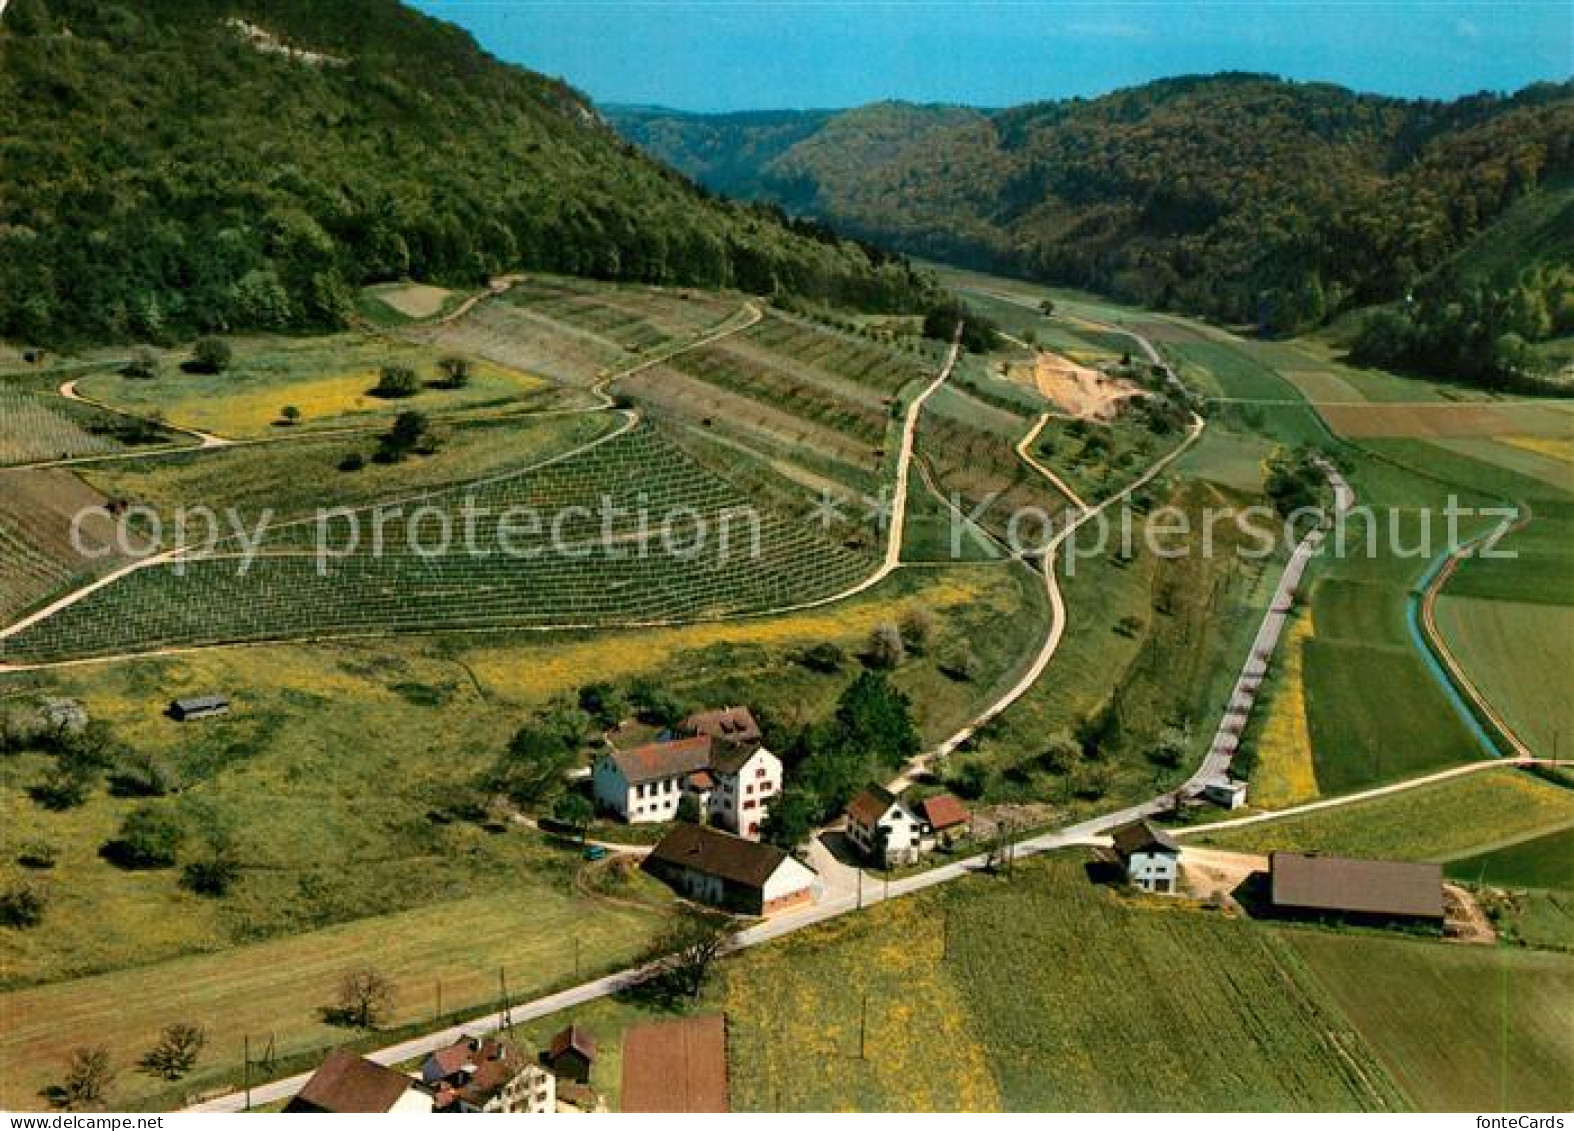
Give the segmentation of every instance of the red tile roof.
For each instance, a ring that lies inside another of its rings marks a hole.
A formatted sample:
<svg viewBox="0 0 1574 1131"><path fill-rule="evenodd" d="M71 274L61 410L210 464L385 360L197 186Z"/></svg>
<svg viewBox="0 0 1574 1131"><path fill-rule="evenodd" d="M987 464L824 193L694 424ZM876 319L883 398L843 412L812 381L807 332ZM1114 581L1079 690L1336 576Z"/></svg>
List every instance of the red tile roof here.
<svg viewBox="0 0 1574 1131"><path fill-rule="evenodd" d="M686 718L680 725L680 729L689 734L705 735L717 740L746 744L759 742L762 736L761 729L747 706L730 706L724 708L696 713Z"/></svg>
<svg viewBox="0 0 1574 1131"><path fill-rule="evenodd" d="M949 794L942 794L922 800L921 807L924 818L933 829L939 831L967 824L970 818L969 812L959 799Z"/></svg>
<svg viewBox="0 0 1574 1131"><path fill-rule="evenodd" d="M671 1021L635 1025L625 1033L622 1052L622 1110L626 1112L656 1113L729 1112L725 1022L720 1014Z"/></svg>
<svg viewBox="0 0 1574 1131"><path fill-rule="evenodd" d="M591 1033L575 1024L571 1024L553 1037L549 1047L549 1057L554 1060L572 1047L588 1060L593 1060L597 1054L597 1042Z"/></svg>

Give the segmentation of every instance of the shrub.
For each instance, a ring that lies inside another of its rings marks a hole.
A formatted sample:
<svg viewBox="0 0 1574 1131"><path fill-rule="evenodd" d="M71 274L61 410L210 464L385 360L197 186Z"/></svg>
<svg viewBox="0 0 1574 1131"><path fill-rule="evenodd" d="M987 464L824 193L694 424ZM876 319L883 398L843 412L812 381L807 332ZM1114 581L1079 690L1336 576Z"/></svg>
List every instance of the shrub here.
<svg viewBox="0 0 1574 1131"><path fill-rule="evenodd" d="M289 426L297 425L301 420L303 415L301 411L297 406L291 405L287 405L282 408L280 414L282 421Z"/></svg>
<svg viewBox="0 0 1574 1131"><path fill-rule="evenodd" d="M906 649L901 630L896 624L887 622L877 625L871 634L866 651L866 659L870 666L879 669L891 669L900 665L906 657Z"/></svg>
<svg viewBox="0 0 1574 1131"><path fill-rule="evenodd" d="M37 870L46 870L54 867L58 860L58 851L52 844L42 841L31 841L22 846L16 858L18 864L24 867Z"/></svg>
<svg viewBox="0 0 1574 1131"><path fill-rule="evenodd" d="M19 884L0 892L0 925L20 929L36 927L43 920L46 903L44 895L36 888L27 884Z"/></svg>
<svg viewBox="0 0 1574 1131"><path fill-rule="evenodd" d="M173 813L150 806L144 806L129 813L123 820L117 837L104 845L102 855L113 864L128 869L148 869L170 867L175 863L185 832Z"/></svg>
<svg viewBox="0 0 1574 1131"><path fill-rule="evenodd" d="M399 364L391 364L381 367L378 383L369 391L371 395L386 399L401 399L416 395L420 390L420 381L413 367Z"/></svg>
<svg viewBox="0 0 1574 1131"><path fill-rule="evenodd" d="M51 1091L60 1106L73 1110L103 1105L114 1080L115 1074L108 1049L103 1045L77 1047L72 1053L66 1076L61 1085Z"/></svg>
<svg viewBox="0 0 1574 1131"><path fill-rule="evenodd" d="M122 759L108 774L108 783L111 794L122 797L159 797L168 794L178 785L178 780L173 770L162 760L150 755L138 753Z"/></svg>
<svg viewBox="0 0 1574 1131"><path fill-rule="evenodd" d="M366 458L360 452L350 452L343 457L337 465L339 470L345 472L359 472L366 466Z"/></svg>
<svg viewBox="0 0 1574 1131"><path fill-rule="evenodd" d="M834 643L826 642L814 645L800 653L799 662L808 669L823 674L833 674L841 670L846 658L843 650Z"/></svg>
<svg viewBox="0 0 1574 1131"><path fill-rule="evenodd" d="M442 358L438 363L438 369L443 375L443 387L451 389L459 389L468 385L472 375L472 365L467 358L452 356Z"/></svg>
<svg viewBox="0 0 1574 1131"><path fill-rule="evenodd" d="M939 659L938 667L942 674L958 682L974 682L981 672L982 664L969 644L965 640L957 643L946 651Z"/></svg>
<svg viewBox="0 0 1574 1131"><path fill-rule="evenodd" d="M152 350L145 348L138 348L120 372L128 378L150 380L158 377L160 368L158 357Z"/></svg>
<svg viewBox="0 0 1574 1131"><path fill-rule="evenodd" d="M923 655L932 643L936 632L936 623L933 614L926 608L914 606L904 612L899 622L899 634L906 647L916 654Z"/></svg>

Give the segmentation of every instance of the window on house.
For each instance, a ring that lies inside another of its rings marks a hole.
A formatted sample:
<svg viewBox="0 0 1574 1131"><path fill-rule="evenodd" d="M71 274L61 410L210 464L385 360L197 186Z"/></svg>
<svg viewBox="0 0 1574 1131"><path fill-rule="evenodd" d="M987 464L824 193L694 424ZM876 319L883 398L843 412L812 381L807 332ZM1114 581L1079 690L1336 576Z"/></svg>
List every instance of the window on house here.
<svg viewBox="0 0 1574 1131"><path fill-rule="evenodd" d="M759 767L756 772L756 778L762 778L767 776L768 772L766 767Z"/></svg>
<svg viewBox="0 0 1574 1131"><path fill-rule="evenodd" d="M742 808L746 810L755 808L757 803L752 798L743 802Z"/></svg>

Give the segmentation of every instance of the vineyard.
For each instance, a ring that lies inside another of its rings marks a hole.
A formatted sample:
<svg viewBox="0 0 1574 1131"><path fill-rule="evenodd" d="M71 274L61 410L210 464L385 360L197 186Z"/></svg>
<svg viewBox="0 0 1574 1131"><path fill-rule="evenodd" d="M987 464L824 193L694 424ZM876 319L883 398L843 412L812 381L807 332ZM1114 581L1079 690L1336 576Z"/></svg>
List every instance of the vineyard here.
<svg viewBox="0 0 1574 1131"><path fill-rule="evenodd" d="M8 385L0 386L0 466L120 452L126 446L117 436L117 427L125 423L111 414L70 402L48 393Z"/></svg>
<svg viewBox="0 0 1574 1131"><path fill-rule="evenodd" d="M244 570L239 548L222 543L209 554L140 569L0 643L7 661L44 661L206 644L383 632L609 624L697 619L782 607L833 595L859 581L873 563L775 512L760 512L731 481L706 469L647 425L530 472L510 474L357 512L360 546L350 545L347 519L327 524L323 544L338 555L318 558L316 521L277 526L264 541L260 555ZM510 508L526 508L540 519L536 530L523 529L518 516L506 530L498 520ZM446 552L434 552L444 526L454 535Z"/></svg>

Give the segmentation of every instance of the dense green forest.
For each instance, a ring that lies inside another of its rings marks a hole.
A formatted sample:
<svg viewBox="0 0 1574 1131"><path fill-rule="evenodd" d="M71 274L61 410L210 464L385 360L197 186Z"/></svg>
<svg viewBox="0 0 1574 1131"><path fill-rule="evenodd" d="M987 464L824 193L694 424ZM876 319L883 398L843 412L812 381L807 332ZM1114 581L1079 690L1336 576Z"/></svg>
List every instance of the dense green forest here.
<svg viewBox="0 0 1574 1131"><path fill-rule="evenodd" d="M1097 290L1128 301L1257 325L1270 334L1303 330L1348 309L1397 299L1435 273L1508 208L1551 178L1574 171L1574 84L1533 86L1510 97L1484 94L1449 102L1399 100L1252 74L1169 79L1095 99L1044 103L997 111L884 103L833 114L696 116L633 108L609 108L609 118L627 136L718 191L772 201L853 234L954 263Z"/></svg>
<svg viewBox="0 0 1574 1131"><path fill-rule="evenodd" d="M12 0L0 21L0 337L37 342L169 337L216 330L314 328L342 323L357 286L403 277L472 285L506 270L530 268L612 279L736 287L759 294L788 293L865 308L916 309L929 301L929 283L904 262L768 208L722 202L616 137L584 99L565 85L491 59L463 31L386 0Z"/></svg>

